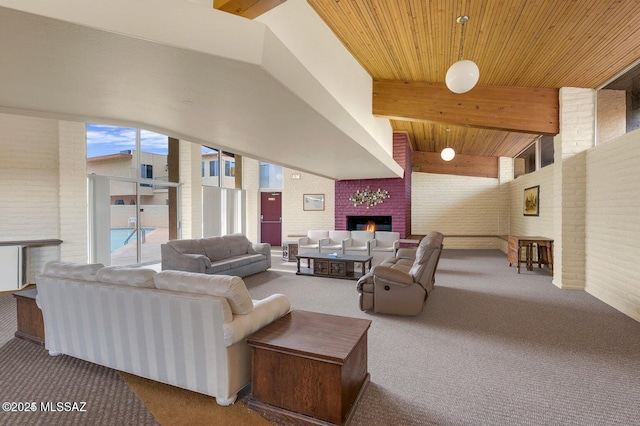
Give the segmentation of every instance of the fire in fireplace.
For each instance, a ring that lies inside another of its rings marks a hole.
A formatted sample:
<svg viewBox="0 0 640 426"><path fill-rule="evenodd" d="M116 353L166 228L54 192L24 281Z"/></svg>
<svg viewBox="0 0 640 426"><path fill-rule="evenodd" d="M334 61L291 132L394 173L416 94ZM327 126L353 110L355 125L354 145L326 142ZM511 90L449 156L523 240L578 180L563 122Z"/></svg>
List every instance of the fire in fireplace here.
<svg viewBox="0 0 640 426"><path fill-rule="evenodd" d="M392 216L347 216L347 230L351 231L354 230L377 231L392 231Z"/></svg>

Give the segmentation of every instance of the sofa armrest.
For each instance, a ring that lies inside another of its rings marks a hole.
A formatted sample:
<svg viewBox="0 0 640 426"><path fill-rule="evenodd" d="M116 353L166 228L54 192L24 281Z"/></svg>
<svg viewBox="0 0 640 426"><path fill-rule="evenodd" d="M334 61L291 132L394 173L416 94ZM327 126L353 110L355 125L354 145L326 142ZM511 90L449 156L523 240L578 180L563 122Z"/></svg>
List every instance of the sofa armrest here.
<svg viewBox="0 0 640 426"><path fill-rule="evenodd" d="M267 255L270 254L271 250L271 245L268 243L252 243L252 247L255 252L258 253Z"/></svg>
<svg viewBox="0 0 640 426"><path fill-rule="evenodd" d="M233 315L233 321L224 325L224 334L225 346L230 346L244 339L253 333L288 313L291 308L291 304L288 298L281 294L275 294L263 299L254 301L254 308L250 313L242 315Z"/></svg>
<svg viewBox="0 0 640 426"><path fill-rule="evenodd" d="M403 285L401 286L411 285L414 283L413 278L411 275L403 271L388 267L386 266L378 265L373 268L371 272L375 280L381 279L390 284L394 285Z"/></svg>
<svg viewBox="0 0 640 426"><path fill-rule="evenodd" d="M209 258L201 254L182 254L167 244L161 244L162 270L176 270L199 273L205 273L207 267L211 267L211 262Z"/></svg>

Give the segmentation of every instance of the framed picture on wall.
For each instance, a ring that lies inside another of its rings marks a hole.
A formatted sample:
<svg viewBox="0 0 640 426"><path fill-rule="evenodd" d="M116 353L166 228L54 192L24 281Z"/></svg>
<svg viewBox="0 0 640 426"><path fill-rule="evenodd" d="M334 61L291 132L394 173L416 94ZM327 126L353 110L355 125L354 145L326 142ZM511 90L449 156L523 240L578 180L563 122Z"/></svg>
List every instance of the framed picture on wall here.
<svg viewBox="0 0 640 426"><path fill-rule="evenodd" d="M539 193L540 185L532 187L526 188L525 187L524 191L523 212L524 216L539 216Z"/></svg>
<svg viewBox="0 0 640 426"><path fill-rule="evenodd" d="M308 211L323 211L325 203L325 198L324 194L303 194L303 210Z"/></svg>

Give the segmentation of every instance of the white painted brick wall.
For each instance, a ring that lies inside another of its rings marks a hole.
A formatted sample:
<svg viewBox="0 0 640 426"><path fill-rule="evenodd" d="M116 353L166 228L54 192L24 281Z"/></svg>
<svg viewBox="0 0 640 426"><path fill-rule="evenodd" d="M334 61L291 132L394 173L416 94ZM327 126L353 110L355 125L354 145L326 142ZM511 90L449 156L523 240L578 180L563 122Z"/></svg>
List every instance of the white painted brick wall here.
<svg viewBox="0 0 640 426"><path fill-rule="evenodd" d="M640 221L638 213L640 209L640 176L637 172L640 168L640 131L636 130L613 141L589 150L586 154L587 179L586 188L586 256L585 269L586 279L585 290L600 299L640 322L640 262L637 258L640 254Z"/></svg>
<svg viewBox="0 0 640 426"><path fill-rule="evenodd" d="M499 210L499 235L508 235L510 228L510 213L511 209L510 202L511 202L510 187L509 183L514 180L514 161L512 158L500 157L498 162L499 170L499 185L500 183L499 194L500 203Z"/></svg>
<svg viewBox="0 0 640 426"><path fill-rule="evenodd" d="M288 235L306 235L308 230L333 230L335 226L335 182L329 179L290 169L283 167L283 181L284 189L282 198L283 212L283 218L282 241L291 241L296 239ZM325 211L303 211L303 194L316 194L325 194ZM300 173L301 177L299 180L291 179L291 173Z"/></svg>
<svg viewBox="0 0 640 426"><path fill-rule="evenodd" d="M58 121L20 116L0 114L0 195L0 238L5 241L43 239L60 239L60 223L58 194L59 190L58 139ZM30 263L26 279L33 284L35 275L40 272L42 265L48 261L59 258L59 247L30 248Z"/></svg>
<svg viewBox="0 0 640 426"><path fill-rule="evenodd" d="M179 147L179 162L180 166L179 179L181 183L181 208L182 220L181 239L202 238L202 187L201 164L202 160L201 151L201 145L180 140Z"/></svg>
<svg viewBox="0 0 640 426"><path fill-rule="evenodd" d="M87 242L88 228L88 219L87 215L88 207L86 158L86 123L63 121L59 121L59 167L60 171L59 184L60 239L64 241L61 247L61 259L65 261L85 263L88 259L88 246Z"/></svg>
<svg viewBox="0 0 640 426"><path fill-rule="evenodd" d="M500 191L498 179L413 172L412 177L412 224L411 228L413 234L424 235L431 231L439 231L446 235L498 235L500 230L499 221ZM446 248L499 248L499 243L495 238L491 238L488 246L484 244L488 240L475 238L445 238L444 244Z"/></svg>
<svg viewBox="0 0 640 426"><path fill-rule="evenodd" d="M595 137L596 91L591 89L573 88L561 88L560 93L560 134L554 139L555 160L554 192L557 202L554 217L554 284L562 288L571 289L585 289L585 192L586 178L585 151L594 146Z"/></svg>
<svg viewBox="0 0 640 426"><path fill-rule="evenodd" d="M247 229L245 234L250 241L255 242L260 242L259 231L260 224L259 221L259 208L260 192L259 188L260 170L259 161L247 157L243 157L243 165L242 169L243 175L242 180L243 184L243 188L246 192L246 210L245 212Z"/></svg>
<svg viewBox="0 0 640 426"><path fill-rule="evenodd" d="M554 169L555 165L550 165L537 171L520 176L514 180L509 184L510 212L510 235L520 235L539 236L549 238L554 238ZM539 201L539 216L524 216L523 212L524 208L524 189L538 185L540 186Z"/></svg>

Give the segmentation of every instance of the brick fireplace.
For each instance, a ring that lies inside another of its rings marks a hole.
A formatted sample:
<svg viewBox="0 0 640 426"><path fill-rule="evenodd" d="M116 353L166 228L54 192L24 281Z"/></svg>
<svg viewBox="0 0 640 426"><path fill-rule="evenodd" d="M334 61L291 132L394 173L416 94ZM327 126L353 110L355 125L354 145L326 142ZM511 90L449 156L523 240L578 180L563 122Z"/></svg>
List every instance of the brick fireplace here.
<svg viewBox="0 0 640 426"><path fill-rule="evenodd" d="M357 216L353 215L351 216L347 216L347 230L357 230L392 231L392 216Z"/></svg>
<svg viewBox="0 0 640 426"><path fill-rule="evenodd" d="M348 217L357 217L362 218L371 217L375 218L385 216L391 219L390 223L381 224L385 228L377 230L389 230L399 232L402 239L411 235L411 152L407 136L401 133L394 133L393 155L395 160L404 168L405 172L403 178L349 180L337 181L335 185L335 230L349 230ZM355 206L348 198L358 190L363 191L366 187L388 191L390 197L379 204L368 207L364 205Z"/></svg>

